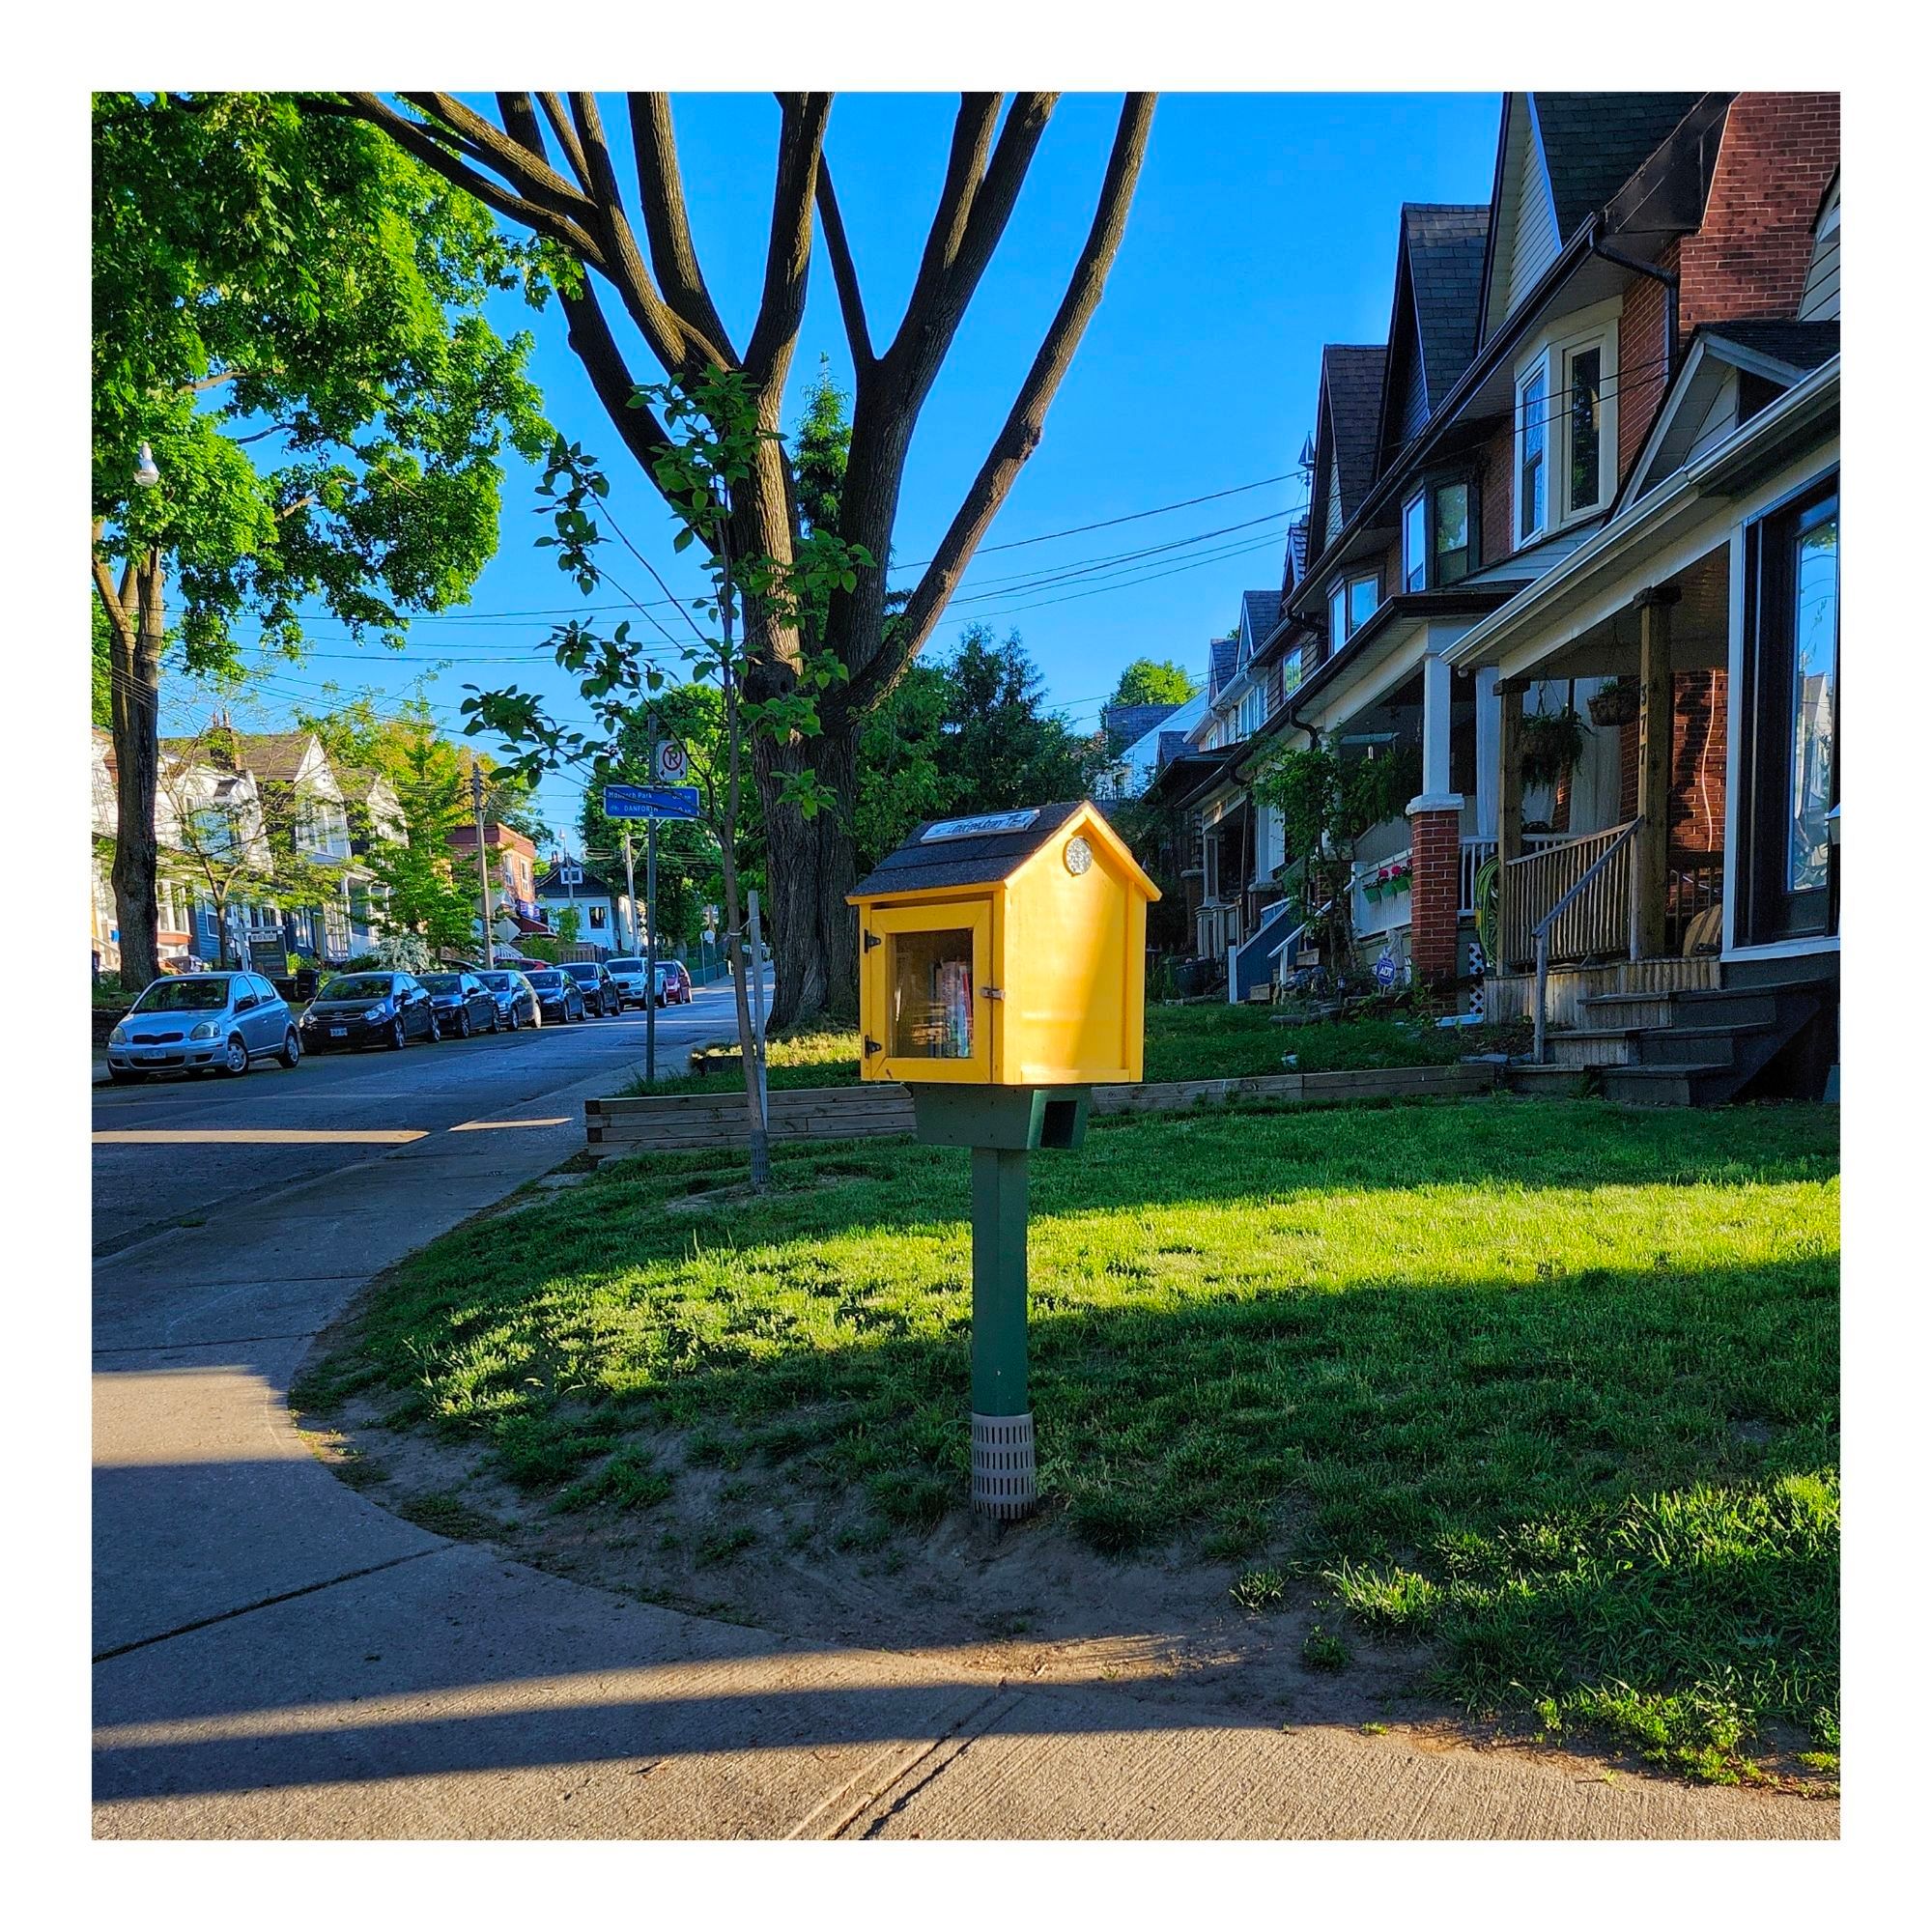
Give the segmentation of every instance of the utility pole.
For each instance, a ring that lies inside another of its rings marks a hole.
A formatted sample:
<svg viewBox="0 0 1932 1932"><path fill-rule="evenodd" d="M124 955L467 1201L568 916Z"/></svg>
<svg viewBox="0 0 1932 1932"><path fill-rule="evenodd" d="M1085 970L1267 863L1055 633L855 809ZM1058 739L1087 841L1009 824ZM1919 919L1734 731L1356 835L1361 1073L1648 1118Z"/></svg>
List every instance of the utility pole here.
<svg viewBox="0 0 1932 1932"><path fill-rule="evenodd" d="M480 763L471 762L471 789L476 832L481 907L481 924L484 943L486 969L495 969L494 939L487 848L485 843L484 782Z"/></svg>
<svg viewBox="0 0 1932 1932"><path fill-rule="evenodd" d="M646 819L646 955L647 977L646 1030L646 1086L655 1084L657 927L656 905L656 860L657 850L656 816ZM653 708L648 715L648 768L653 785L658 781L658 722ZM635 917L635 887L633 883L633 912Z"/></svg>

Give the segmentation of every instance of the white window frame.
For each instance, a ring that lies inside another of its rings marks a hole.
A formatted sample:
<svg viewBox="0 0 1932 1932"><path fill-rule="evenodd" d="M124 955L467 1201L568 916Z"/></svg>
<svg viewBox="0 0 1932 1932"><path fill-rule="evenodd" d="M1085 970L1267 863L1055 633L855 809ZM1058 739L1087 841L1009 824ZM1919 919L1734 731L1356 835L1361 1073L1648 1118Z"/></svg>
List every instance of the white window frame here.
<svg viewBox="0 0 1932 1932"><path fill-rule="evenodd" d="M1601 518L1613 498L1617 484L1617 394L1619 386L1619 301L1612 300L1565 319L1562 328L1543 334L1516 364L1511 506L1513 548L1522 549L1578 523ZM1569 365L1576 355L1595 349L1600 352L1599 485L1596 502L1578 508L1569 502L1570 458ZM1545 497L1543 519L1525 530L1521 498L1525 419L1523 392L1540 374L1545 379L1544 452Z"/></svg>
<svg viewBox="0 0 1932 1932"><path fill-rule="evenodd" d="M1424 487L1416 490L1405 500L1402 513L1403 543L1402 552L1402 584L1405 592L1430 589L1433 522L1430 488ZM1419 511L1422 526L1419 555L1411 549L1412 524ZM1419 584L1412 582L1419 560L1423 577Z"/></svg>

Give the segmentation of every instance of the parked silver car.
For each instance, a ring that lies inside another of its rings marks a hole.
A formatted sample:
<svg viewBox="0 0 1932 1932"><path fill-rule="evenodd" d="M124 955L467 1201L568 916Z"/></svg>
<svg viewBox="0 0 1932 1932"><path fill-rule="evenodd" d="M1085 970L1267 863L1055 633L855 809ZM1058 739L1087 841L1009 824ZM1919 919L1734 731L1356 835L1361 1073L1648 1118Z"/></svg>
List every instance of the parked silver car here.
<svg viewBox="0 0 1932 1932"><path fill-rule="evenodd" d="M301 1044L288 1006L268 979L251 973L235 972L160 978L150 984L110 1035L107 1051L109 1078L116 1083L135 1082L150 1073L176 1070L209 1070L236 1076L245 1073L254 1060L272 1057L291 1069L300 1062Z"/></svg>

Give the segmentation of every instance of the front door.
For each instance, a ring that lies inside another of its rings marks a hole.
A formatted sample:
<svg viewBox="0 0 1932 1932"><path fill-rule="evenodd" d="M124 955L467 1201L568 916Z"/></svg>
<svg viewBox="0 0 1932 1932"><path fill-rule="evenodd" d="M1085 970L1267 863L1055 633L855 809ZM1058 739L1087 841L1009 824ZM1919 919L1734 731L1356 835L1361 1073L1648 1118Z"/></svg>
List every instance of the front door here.
<svg viewBox="0 0 1932 1932"><path fill-rule="evenodd" d="M1764 944L1837 932L1838 890L1834 810L1839 800L1839 499L1835 475L1752 527L1747 594L1747 688L1744 703L1751 754L1745 768L1747 792L1737 938L1742 944Z"/></svg>
<svg viewBox="0 0 1932 1932"><path fill-rule="evenodd" d="M981 898L922 907L876 908L866 915L862 945L868 982L865 1009L880 1023L884 1037L868 1035L865 1043L868 1074L896 1080L986 1083L994 1078L990 972L991 904Z"/></svg>

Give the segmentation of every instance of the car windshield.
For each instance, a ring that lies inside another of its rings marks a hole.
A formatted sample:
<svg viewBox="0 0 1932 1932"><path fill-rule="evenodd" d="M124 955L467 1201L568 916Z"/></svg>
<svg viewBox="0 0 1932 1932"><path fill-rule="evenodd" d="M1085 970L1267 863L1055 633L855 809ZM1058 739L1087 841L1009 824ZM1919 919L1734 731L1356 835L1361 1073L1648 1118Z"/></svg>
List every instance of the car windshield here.
<svg viewBox="0 0 1932 1932"><path fill-rule="evenodd" d="M450 993L462 990L459 975L445 973L419 976L419 983L434 993Z"/></svg>
<svg viewBox="0 0 1932 1932"><path fill-rule="evenodd" d="M494 991L510 990L513 984L512 976L505 972L486 972L478 976L484 985Z"/></svg>
<svg viewBox="0 0 1932 1932"><path fill-rule="evenodd" d="M163 979L153 983L140 996L132 1010L139 1012L199 1011L219 1010L228 1004L231 982L226 976Z"/></svg>
<svg viewBox="0 0 1932 1932"><path fill-rule="evenodd" d="M605 962L607 968L613 976L622 975L640 975L644 969L644 961L638 958L615 957Z"/></svg>
<svg viewBox="0 0 1932 1932"><path fill-rule="evenodd" d="M562 976L555 972L539 972L528 975L529 983L534 987L545 990L555 990L561 983Z"/></svg>
<svg viewBox="0 0 1932 1932"><path fill-rule="evenodd" d="M324 984L316 997L324 1001L349 1001L386 998L391 990L389 976L374 974L360 974L335 977Z"/></svg>
<svg viewBox="0 0 1932 1932"><path fill-rule="evenodd" d="M591 962L566 963L562 970L580 981L596 979L598 970L596 965Z"/></svg>

